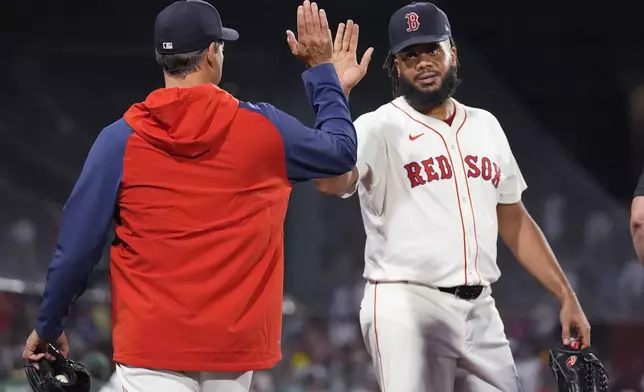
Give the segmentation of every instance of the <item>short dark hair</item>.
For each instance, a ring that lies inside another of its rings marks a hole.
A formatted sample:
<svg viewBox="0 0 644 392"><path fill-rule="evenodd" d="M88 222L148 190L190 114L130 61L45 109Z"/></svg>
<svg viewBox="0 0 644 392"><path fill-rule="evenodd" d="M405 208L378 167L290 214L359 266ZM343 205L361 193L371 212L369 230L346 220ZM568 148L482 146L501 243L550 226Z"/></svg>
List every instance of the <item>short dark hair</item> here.
<svg viewBox="0 0 644 392"><path fill-rule="evenodd" d="M394 61L395 57L395 53L389 52L382 69L386 69L390 78L391 82L392 94L395 99L401 95L398 92L398 73ZM450 47L455 47L456 45L454 39L449 37ZM457 70L460 65L457 58Z"/></svg>
<svg viewBox="0 0 644 392"><path fill-rule="evenodd" d="M176 77L184 78L189 74L198 70L199 66L209 47L196 51L178 54L161 54L157 51L155 51L157 64L162 68L164 72L171 76ZM218 41L214 43L218 48L220 44Z"/></svg>

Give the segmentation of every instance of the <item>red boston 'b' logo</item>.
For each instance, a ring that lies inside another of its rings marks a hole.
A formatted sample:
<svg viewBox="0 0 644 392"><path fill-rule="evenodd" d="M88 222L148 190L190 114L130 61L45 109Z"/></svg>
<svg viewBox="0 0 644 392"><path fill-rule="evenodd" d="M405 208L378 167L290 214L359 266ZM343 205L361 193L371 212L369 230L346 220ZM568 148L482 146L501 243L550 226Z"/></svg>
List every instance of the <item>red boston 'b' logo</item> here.
<svg viewBox="0 0 644 392"><path fill-rule="evenodd" d="M407 28L407 32L417 31L420 25L419 20L419 15L413 12L405 15L408 27Z"/></svg>

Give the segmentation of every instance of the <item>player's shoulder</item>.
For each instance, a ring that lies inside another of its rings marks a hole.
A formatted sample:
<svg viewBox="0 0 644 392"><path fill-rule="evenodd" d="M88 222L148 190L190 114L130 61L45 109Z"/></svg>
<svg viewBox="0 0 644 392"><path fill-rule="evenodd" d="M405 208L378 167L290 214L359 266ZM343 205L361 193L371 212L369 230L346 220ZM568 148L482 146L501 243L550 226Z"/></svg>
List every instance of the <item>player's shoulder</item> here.
<svg viewBox="0 0 644 392"><path fill-rule="evenodd" d="M397 126L400 126L400 121L396 119L397 112L396 108L393 104L395 100L382 105L373 111L367 112L359 116L354 122L357 132L362 133L379 133Z"/></svg>
<svg viewBox="0 0 644 392"><path fill-rule="evenodd" d="M503 128L496 116L489 111L484 109L465 105L458 103L465 109L467 116L466 122L477 125L477 127L482 126L489 130L491 134L503 141L507 141L507 137Z"/></svg>
<svg viewBox="0 0 644 392"><path fill-rule="evenodd" d="M98 134L93 143L87 156L86 161L96 165L103 165L108 166L121 162L125 154L126 149L131 139L132 135L135 135L133 128L126 122L124 118L120 119L104 127Z"/></svg>
<svg viewBox="0 0 644 392"><path fill-rule="evenodd" d="M500 124L496 116L489 111L485 109L469 106L459 102L457 104L461 105L464 109L467 114L467 120L470 121L477 122L486 123L492 126L500 128Z"/></svg>
<svg viewBox="0 0 644 392"><path fill-rule="evenodd" d="M506 134L497 117L489 111L484 109L469 106L458 103L464 108L467 114L466 122L473 124L478 127L483 127L489 131L489 135L496 139L502 145L509 146L509 142Z"/></svg>
<svg viewBox="0 0 644 392"><path fill-rule="evenodd" d="M270 119L272 117L277 115L278 109L270 103L264 102L249 102L240 100L238 104L240 109L244 110L248 112L259 114Z"/></svg>
<svg viewBox="0 0 644 392"><path fill-rule="evenodd" d="M104 149L117 149L124 148L125 145L134 131L124 118L121 118L101 130L94 143L94 147L100 147Z"/></svg>
<svg viewBox="0 0 644 392"><path fill-rule="evenodd" d="M99 135L108 135L108 137L116 137L124 135L128 136L133 133L133 129L127 122L124 117L122 117L103 128Z"/></svg>
<svg viewBox="0 0 644 392"><path fill-rule="evenodd" d="M387 116L386 109L387 105L383 105L372 111L366 112L357 117L355 122L359 122L372 125L372 124L376 124Z"/></svg>

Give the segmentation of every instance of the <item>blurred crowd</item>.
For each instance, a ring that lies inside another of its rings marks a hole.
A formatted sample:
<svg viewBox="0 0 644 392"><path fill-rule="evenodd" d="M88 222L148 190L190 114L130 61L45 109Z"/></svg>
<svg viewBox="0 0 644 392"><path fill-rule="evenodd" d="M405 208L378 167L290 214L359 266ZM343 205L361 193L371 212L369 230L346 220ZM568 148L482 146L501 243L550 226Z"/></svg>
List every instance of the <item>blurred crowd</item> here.
<svg viewBox="0 0 644 392"><path fill-rule="evenodd" d="M365 351L357 318L357 311L361 297L362 281L352 286L337 287L333 292L333 301L326 314L314 314L302 305L287 299L284 306L290 310L284 317L283 361L273 370L255 373L252 389L257 392L378 392L369 355ZM90 367L94 380L93 387L97 390L108 380L113 370L110 339L111 333L109 303L82 301L74 308L68 323L67 332L71 346L71 356ZM21 355L25 338L32 327L39 303L39 297L35 295L0 293L0 392L30 392L22 367ZM527 392L540 392L553 391L551 381L552 377L547 368L545 352L532 349L524 345L518 345L517 364Z"/></svg>
<svg viewBox="0 0 644 392"><path fill-rule="evenodd" d="M150 75L147 61L119 61L105 57L65 53L57 62L54 54L34 51L34 61L25 61L14 67L21 73L0 83L0 98L8 104L0 108L0 131L19 130L5 133L0 153L10 165L0 166L0 392L27 392L21 357L23 344L34 323L45 273L55 246L61 206L48 200L65 200L95 134L109 117L122 113L124 102L136 102L154 81L153 74L133 88L132 67L141 67L140 75ZM583 171L561 157L561 153L523 125L532 123L518 115L519 111L507 108L504 119L523 126L506 128L522 131L521 138L515 137L518 158L530 186L525 201L546 235L572 283L593 326L593 344L611 374L612 392L644 392L644 361L639 354L644 351L640 336L644 323L644 270L634 257L628 231L628 213L586 181ZM325 201L330 210L318 217L328 238L323 248L334 250L326 256L328 277L319 291L326 294L314 301L288 297L284 304L283 361L272 370L254 374L253 389L258 392L378 392L370 358L365 350L357 317L364 284L361 280L363 229L356 201ZM524 392L554 392L553 377L547 365L547 349L558 340L558 304L513 259L506 248L499 247L499 262L503 275L493 289L513 349ZM67 331L72 348L71 356L91 367L97 390L112 374L109 287L106 270L107 260L102 260L92 285L96 292L81 299L69 319ZM304 100L282 91L301 91L300 80L273 75L279 88L253 90L257 81L245 74L224 87L248 100L268 100L302 117L311 113ZM262 58L267 69L281 69L280 59L261 52L237 52L231 61L231 74L238 64ZM352 104L357 113L374 108L375 102L357 99ZM509 107L518 100L495 96L494 102ZM97 108L92 95L101 90L102 107ZM557 174L540 166L545 155ZM114 75L114 79L94 78L96 72ZM94 80L91 84L68 82L76 80ZM114 87L115 80L125 85ZM88 71L92 75L76 75Z"/></svg>
<svg viewBox="0 0 644 392"><path fill-rule="evenodd" d="M272 370L255 373L252 391L259 392L378 392L370 358L363 345L357 313L362 295L363 282L357 279L353 283L336 286L333 290L333 299L325 311L311 309L287 297L284 302L283 361ZM515 357L524 392L555 392L552 373L547 365L547 349L557 338L556 314L546 313L530 318L506 318L507 332ZM98 391L114 372L111 357L111 327L109 302L82 300L74 307L68 323L67 332L71 346L71 357L87 365L94 376L93 390ZM33 325L39 303L39 296L4 292L0 294L0 392L31 392L24 376L21 357L24 341ZM631 376L619 377L612 357L605 344L611 334L610 330L597 325L594 340L612 377L614 392L644 391L643 364L632 363L634 371ZM548 318L550 326L535 324L533 319Z"/></svg>

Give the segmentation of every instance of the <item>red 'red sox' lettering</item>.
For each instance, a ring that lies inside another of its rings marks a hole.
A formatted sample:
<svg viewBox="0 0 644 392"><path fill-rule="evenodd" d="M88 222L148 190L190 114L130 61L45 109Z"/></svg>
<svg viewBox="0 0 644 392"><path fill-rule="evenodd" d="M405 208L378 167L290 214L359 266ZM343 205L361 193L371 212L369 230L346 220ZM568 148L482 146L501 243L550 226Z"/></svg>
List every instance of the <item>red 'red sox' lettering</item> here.
<svg viewBox="0 0 644 392"><path fill-rule="evenodd" d="M485 181L490 181L495 188L498 188L501 175L501 170L499 166L486 157L481 158L480 167L478 161L480 157L469 155L464 158L465 163L469 169L467 173L467 178L478 178L480 175Z"/></svg>
<svg viewBox="0 0 644 392"><path fill-rule="evenodd" d="M411 187L413 188L419 185L423 185L429 182L453 178L453 173L452 168L447 158L443 155L433 158L429 158L420 162L412 162L404 166L405 169L409 178ZM422 176L424 171L425 177Z"/></svg>
<svg viewBox="0 0 644 392"><path fill-rule="evenodd" d="M448 158L442 155L441 156L426 159L420 162L410 162L404 166L412 188L435 181L450 179L453 177L453 170ZM478 156L467 155L464 160L467 167L466 172L467 178L476 178L480 177L486 181L490 181L495 188L498 188L501 175L501 171L499 166L488 158L484 156L480 161Z"/></svg>

